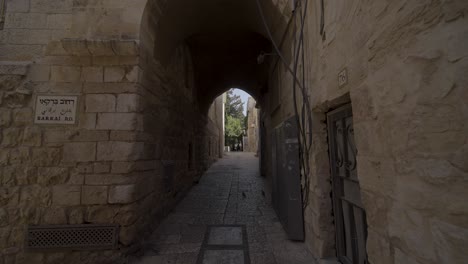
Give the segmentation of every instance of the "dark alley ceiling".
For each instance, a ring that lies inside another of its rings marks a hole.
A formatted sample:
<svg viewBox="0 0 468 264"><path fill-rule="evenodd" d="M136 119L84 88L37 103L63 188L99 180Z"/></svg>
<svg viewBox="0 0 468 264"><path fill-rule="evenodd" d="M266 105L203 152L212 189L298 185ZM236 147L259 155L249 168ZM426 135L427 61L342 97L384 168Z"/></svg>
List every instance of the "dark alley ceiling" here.
<svg viewBox="0 0 468 264"><path fill-rule="evenodd" d="M257 98L261 95L260 89L266 86L268 67L268 63L258 64L257 57L262 52L271 52L271 45L266 33L264 25L258 11L256 0L174 0L168 2L164 13L159 20L155 35L155 58L164 63L168 61L175 48L184 43L189 45L193 58L194 68L198 99L201 107L206 109L214 98L228 89L234 87L242 88ZM270 26L277 24L281 16L273 6L270 0L260 0Z"/></svg>

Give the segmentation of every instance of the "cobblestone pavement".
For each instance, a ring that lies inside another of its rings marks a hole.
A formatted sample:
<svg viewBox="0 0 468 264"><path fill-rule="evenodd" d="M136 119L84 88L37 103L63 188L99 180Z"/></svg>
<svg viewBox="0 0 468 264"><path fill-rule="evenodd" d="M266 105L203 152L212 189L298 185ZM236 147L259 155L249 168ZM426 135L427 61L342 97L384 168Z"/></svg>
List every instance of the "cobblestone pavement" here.
<svg viewBox="0 0 468 264"><path fill-rule="evenodd" d="M271 196L266 179L259 176L258 160L253 153L235 153L231 152L224 158L215 163L203 176L198 184L194 186L191 190L146 242L145 252L142 256L132 261L133 264L270 264L311 264L316 263L304 243L289 241L270 203Z"/></svg>

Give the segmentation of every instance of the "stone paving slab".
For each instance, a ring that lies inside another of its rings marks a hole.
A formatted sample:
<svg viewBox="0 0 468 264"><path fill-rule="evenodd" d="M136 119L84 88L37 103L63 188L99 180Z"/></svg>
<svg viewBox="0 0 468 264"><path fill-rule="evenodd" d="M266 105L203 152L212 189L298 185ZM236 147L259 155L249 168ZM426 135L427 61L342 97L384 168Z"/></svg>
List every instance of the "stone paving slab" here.
<svg viewBox="0 0 468 264"><path fill-rule="evenodd" d="M162 222L145 244L143 256L132 259L130 264L221 264L225 263L232 264L315 264L316 262L303 243L289 241L271 205L271 193L267 179L260 176L258 165L258 159L251 153L231 153L212 166L173 211ZM239 232L235 227L242 229L242 244L239 244ZM213 245L208 244L209 235L214 229L212 241ZM223 250L224 254L218 252Z"/></svg>
<svg viewBox="0 0 468 264"><path fill-rule="evenodd" d="M212 227L209 234L208 241L208 245L242 245L243 241L242 234L242 228L240 227Z"/></svg>
<svg viewBox="0 0 468 264"><path fill-rule="evenodd" d="M244 251L240 250L207 250L205 253L202 264L244 264Z"/></svg>

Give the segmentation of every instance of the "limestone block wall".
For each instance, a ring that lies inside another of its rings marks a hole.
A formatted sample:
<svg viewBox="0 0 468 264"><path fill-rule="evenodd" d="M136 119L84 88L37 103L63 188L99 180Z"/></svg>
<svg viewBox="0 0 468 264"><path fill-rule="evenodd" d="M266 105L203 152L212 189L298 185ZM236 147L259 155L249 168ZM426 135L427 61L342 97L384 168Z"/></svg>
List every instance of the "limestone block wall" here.
<svg viewBox="0 0 468 264"><path fill-rule="evenodd" d="M358 175L367 216L368 231L367 250L371 263L465 263L467 259L463 249L468 239L466 196L467 133L466 123L468 112L466 106L467 96L466 63L467 45L467 4L461 1L324 1L323 34L320 33L322 16L320 1L309 1L305 38L306 61L298 65L305 68L308 90L313 109L313 145L311 153L311 178L309 204L305 211L306 244L318 259L335 257L335 231L332 208L326 120L326 112L350 102L353 108L354 130L358 153ZM270 132L287 117L294 115L292 100L292 78L280 62L271 71L268 93L261 99L262 109L261 123L267 128L263 152L266 174L270 176L271 152ZM298 18L293 18L292 26L288 29L279 29L287 36L281 44L283 55L291 61L294 42L300 36L292 30L300 26ZM346 69L348 78L347 84L339 86L338 74Z"/></svg>
<svg viewBox="0 0 468 264"><path fill-rule="evenodd" d="M259 141L258 143L259 137L259 133L258 114L259 110L256 107L256 101L251 97L249 97L247 104L247 130L248 146L246 149L244 146L244 151L257 153L258 149Z"/></svg>
<svg viewBox="0 0 468 264"><path fill-rule="evenodd" d="M180 198L203 171L217 158L214 147L210 155L207 141L219 141L219 122L208 118L202 113L194 111L193 93L181 88L176 77L186 55L175 55L171 64L164 67L153 64L150 73L146 68L139 39L130 37L139 33L139 28L132 34L128 31L117 34L107 34L109 28L101 27L99 19L91 25L86 16L105 7L115 6L113 1L60 1L16 0L7 2L4 30L0 31L0 263L86 263L117 263L124 260L120 255L139 247L135 237L148 232ZM81 224L85 223L115 223L120 225L119 251L91 252L30 253L23 250L27 225L68 224ZM78 95L76 121L74 125L37 125L33 121L37 95ZM164 166L177 167L173 175L164 175ZM189 167L189 141L193 144L193 161ZM113 27L123 31L126 27L114 27L121 19L110 18ZM168 82L161 85L157 76L161 76ZM128 12L123 5L118 12ZM88 28L89 32L84 33L78 29ZM107 19L100 14L95 18ZM172 182L164 177L172 177Z"/></svg>
<svg viewBox="0 0 468 264"><path fill-rule="evenodd" d="M468 21L466 17L468 5L461 1L325 1L324 35L320 35L320 3L311 3L307 26L308 78L315 119L312 163L314 168L311 201L311 205L306 212L306 227L310 248L320 257L333 255L333 230L330 226L329 203L329 184L326 130L324 124L326 112L346 102L351 102L353 108L354 130L358 153L358 175L367 215L368 231L367 249L371 263L465 263L467 259L463 249L468 240L466 196L467 132L466 122L468 113L466 106L468 93L466 76L467 32ZM348 75L348 83L341 88L338 84L338 74L345 69Z"/></svg>

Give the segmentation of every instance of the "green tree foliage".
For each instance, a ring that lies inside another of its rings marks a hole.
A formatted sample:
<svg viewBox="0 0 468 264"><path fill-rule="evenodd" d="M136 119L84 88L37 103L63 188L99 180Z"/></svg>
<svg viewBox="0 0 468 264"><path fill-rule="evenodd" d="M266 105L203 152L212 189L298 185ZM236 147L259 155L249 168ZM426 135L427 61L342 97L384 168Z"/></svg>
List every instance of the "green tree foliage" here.
<svg viewBox="0 0 468 264"><path fill-rule="evenodd" d="M234 89L230 89L227 93L226 100L226 116L231 116L239 119L244 118L243 108L244 104L241 99L240 95L235 95L233 92Z"/></svg>
<svg viewBox="0 0 468 264"><path fill-rule="evenodd" d="M225 133L228 138L237 138L241 136L242 136L243 130L241 119L236 118L231 116L227 116L226 120Z"/></svg>
<svg viewBox="0 0 468 264"><path fill-rule="evenodd" d="M235 144L241 143L242 141L243 134L245 130L245 116L243 112L243 103L239 95L233 95L233 88L227 92L226 97L225 122L225 137L226 145L230 146L233 150Z"/></svg>

